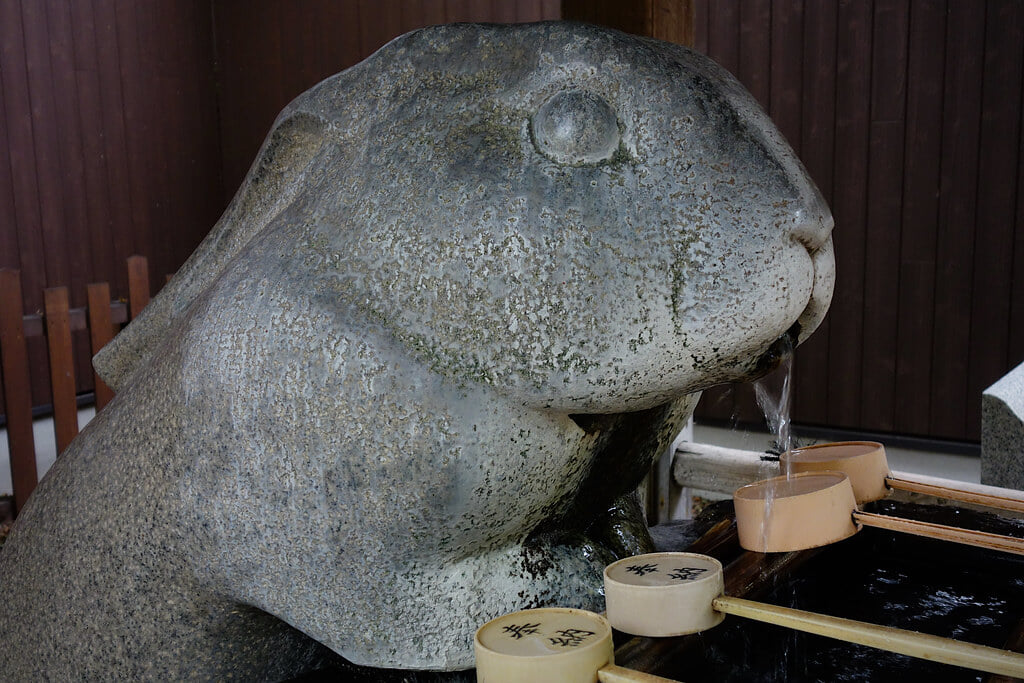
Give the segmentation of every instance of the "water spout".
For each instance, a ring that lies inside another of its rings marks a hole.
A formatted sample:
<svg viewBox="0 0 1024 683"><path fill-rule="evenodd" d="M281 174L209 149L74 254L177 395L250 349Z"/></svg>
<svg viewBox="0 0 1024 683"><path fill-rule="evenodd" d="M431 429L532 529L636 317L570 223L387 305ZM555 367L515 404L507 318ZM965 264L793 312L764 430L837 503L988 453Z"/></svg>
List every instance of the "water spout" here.
<svg viewBox="0 0 1024 683"><path fill-rule="evenodd" d="M784 341L784 345L780 350L778 368L754 383L756 402L764 415L769 429L775 439L774 448L780 454L790 449L792 444L791 429L791 393L793 344L791 336L787 335L779 339Z"/></svg>

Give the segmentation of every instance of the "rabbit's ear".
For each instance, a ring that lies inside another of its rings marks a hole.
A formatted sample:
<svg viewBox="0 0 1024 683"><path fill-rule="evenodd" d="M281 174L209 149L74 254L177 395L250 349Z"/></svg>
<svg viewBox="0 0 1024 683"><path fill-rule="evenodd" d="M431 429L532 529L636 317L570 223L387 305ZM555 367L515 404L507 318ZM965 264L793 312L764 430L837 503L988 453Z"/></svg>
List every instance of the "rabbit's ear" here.
<svg viewBox="0 0 1024 683"><path fill-rule="evenodd" d="M119 390L138 367L144 366L152 352L160 343L165 334L190 305L217 277L232 258L267 226L273 218L294 201L311 163L324 145L326 124L320 117L296 110L294 106L282 113L264 144L240 189L222 217L184 265L136 319L121 332L92 359L98 375L115 391Z"/></svg>

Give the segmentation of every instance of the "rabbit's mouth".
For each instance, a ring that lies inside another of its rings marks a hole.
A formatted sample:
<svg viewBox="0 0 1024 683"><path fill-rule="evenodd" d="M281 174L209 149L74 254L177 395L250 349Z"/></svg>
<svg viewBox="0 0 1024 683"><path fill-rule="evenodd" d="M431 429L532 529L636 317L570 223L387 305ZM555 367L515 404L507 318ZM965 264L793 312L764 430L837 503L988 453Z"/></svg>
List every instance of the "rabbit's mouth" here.
<svg viewBox="0 0 1024 683"><path fill-rule="evenodd" d="M757 360L754 370L755 377L761 377L776 369L792 352L797 345L800 338L802 327L799 319L784 333L777 338Z"/></svg>

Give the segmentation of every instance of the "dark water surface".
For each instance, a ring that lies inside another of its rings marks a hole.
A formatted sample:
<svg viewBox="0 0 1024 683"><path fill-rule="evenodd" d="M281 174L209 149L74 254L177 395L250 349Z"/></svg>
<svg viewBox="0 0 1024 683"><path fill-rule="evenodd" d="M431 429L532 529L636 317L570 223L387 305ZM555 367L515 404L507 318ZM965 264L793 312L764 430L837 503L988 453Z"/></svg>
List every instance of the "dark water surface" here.
<svg viewBox="0 0 1024 683"><path fill-rule="evenodd" d="M767 593L755 597L760 601L1003 648L1024 616L1024 557L868 528L849 539L824 549L788 574L774 578ZM730 616L721 625L702 634L676 639L681 645L657 660L651 672L689 683L716 682L826 682L861 681L875 683L952 683L989 680L988 674L929 662ZM951 508L881 501L867 506L870 511L1024 537L1024 522ZM301 680L422 682L475 681L473 672L443 674L387 671L341 665ZM731 514L731 504L722 504L694 523L678 523L652 531L659 549L683 550L715 521ZM653 638L638 648L663 646ZM622 633L616 643L629 641Z"/></svg>
<svg viewBox="0 0 1024 683"><path fill-rule="evenodd" d="M1002 648L1024 615L1024 557L866 528L852 538L825 549L775 585L760 601ZM988 674L921 660L729 616L722 625L699 636L700 644L687 650L685 661L674 662L658 672L691 683L706 681L809 681L932 682L987 681ZM884 502L873 504L872 511L1020 536L1024 535L1024 525L992 516L945 508Z"/></svg>

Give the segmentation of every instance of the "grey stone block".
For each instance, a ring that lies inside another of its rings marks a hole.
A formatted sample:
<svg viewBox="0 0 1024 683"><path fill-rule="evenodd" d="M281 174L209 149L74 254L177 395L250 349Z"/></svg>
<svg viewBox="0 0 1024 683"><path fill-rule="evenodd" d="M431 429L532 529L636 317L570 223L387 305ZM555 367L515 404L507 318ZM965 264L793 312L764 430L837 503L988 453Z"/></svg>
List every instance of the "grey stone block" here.
<svg viewBox="0 0 1024 683"><path fill-rule="evenodd" d="M1024 489L1024 364L1020 364L982 393L982 428L981 483L990 485L1015 489Z"/></svg>

